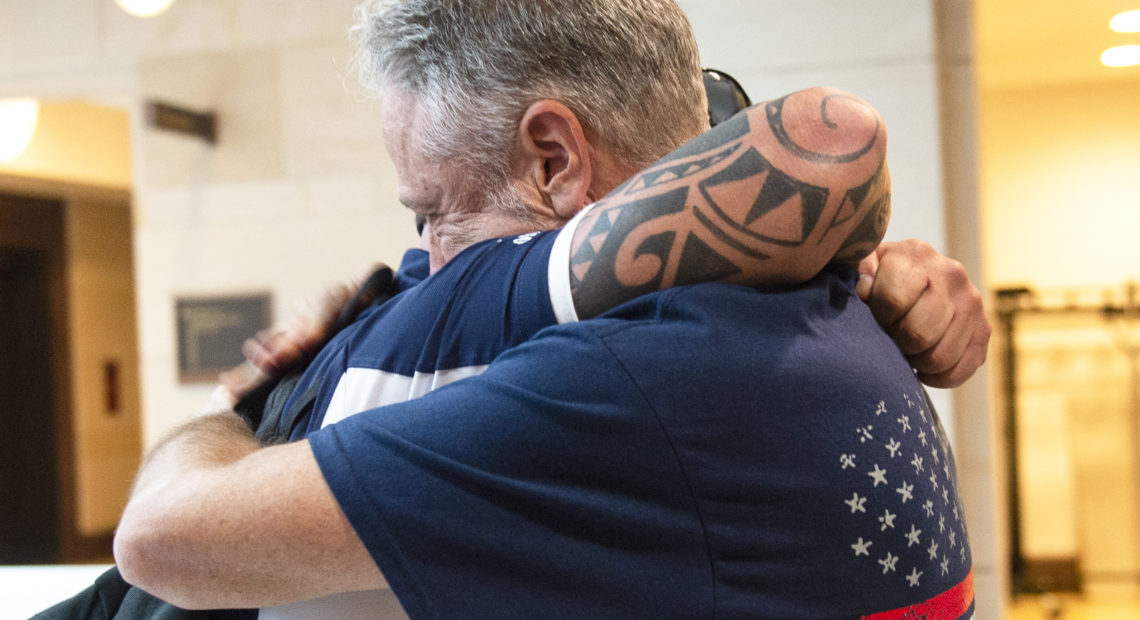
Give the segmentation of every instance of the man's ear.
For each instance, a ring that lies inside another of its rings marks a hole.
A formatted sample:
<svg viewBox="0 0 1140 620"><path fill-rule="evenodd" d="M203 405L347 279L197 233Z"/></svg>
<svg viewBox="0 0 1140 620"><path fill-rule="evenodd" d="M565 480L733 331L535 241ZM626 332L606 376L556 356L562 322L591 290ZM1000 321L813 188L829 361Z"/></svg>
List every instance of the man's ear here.
<svg viewBox="0 0 1140 620"><path fill-rule="evenodd" d="M561 218L568 219L589 203L589 192L593 179L590 147L581 124L575 114L566 105L554 100L544 99L530 105L519 123L519 140L513 164L517 176L549 198L547 202Z"/></svg>

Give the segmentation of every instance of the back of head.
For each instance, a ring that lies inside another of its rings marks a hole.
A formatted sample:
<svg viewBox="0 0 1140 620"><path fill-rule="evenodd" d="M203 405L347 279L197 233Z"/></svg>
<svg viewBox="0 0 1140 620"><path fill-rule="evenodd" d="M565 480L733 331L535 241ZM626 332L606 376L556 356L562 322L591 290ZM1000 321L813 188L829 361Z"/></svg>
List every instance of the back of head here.
<svg viewBox="0 0 1140 620"><path fill-rule="evenodd" d="M507 181L508 164L518 124L529 104L541 99L555 99L567 105L584 125L589 140L606 146L633 171L650 164L708 127L707 108L695 40L686 17L673 0L371 0L358 7L354 36L357 46L356 65L363 83L377 92L394 86L416 94L433 126L423 132L421 148L431 157L446 157L464 165L491 190Z"/></svg>

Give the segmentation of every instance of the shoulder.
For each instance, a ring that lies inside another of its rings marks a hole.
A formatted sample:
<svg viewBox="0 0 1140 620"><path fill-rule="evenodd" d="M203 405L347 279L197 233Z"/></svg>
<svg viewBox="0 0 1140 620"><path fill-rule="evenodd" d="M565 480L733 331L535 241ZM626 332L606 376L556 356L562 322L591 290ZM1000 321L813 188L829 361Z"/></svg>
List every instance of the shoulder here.
<svg viewBox="0 0 1140 620"><path fill-rule="evenodd" d="M794 287L778 287L758 288L722 283L709 283L681 286L640 296L599 315L598 319L585 322L578 329L588 330L600 335L629 331L663 332L692 329L721 331L738 325L763 339L781 334L785 330L799 330L814 322L835 323L839 321L873 322L865 305L854 293L856 273L845 268L829 268L808 282ZM572 325L559 329L575 329Z"/></svg>

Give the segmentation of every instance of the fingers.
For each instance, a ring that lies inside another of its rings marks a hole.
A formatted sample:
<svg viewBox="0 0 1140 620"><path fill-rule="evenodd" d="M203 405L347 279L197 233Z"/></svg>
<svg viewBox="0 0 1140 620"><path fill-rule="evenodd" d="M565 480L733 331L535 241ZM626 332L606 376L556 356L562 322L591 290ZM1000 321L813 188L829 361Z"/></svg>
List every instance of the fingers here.
<svg viewBox="0 0 1140 620"><path fill-rule="evenodd" d="M918 370L918 377L923 383L932 387L943 388L949 388L958 387L971 377L986 360L990 330L987 322L985 329L977 329L974 335L970 340L965 350L956 363L946 370L939 372L929 373Z"/></svg>
<svg viewBox="0 0 1140 620"><path fill-rule="evenodd" d="M866 300L875 317L907 357L923 382L934 387L956 387L970 377L985 360L991 328L985 314L981 293L970 281L963 265L934 251L929 244L916 240L881 245L878 265Z"/></svg>
<svg viewBox="0 0 1140 620"><path fill-rule="evenodd" d="M930 278L923 266L932 256L938 256L926 242L900 242L898 243L882 244L878 252L878 266L866 301L879 324L888 327L895 325L908 313L926 291L930 283Z"/></svg>
<svg viewBox="0 0 1140 620"><path fill-rule="evenodd" d="M218 402L228 401L231 405L268 379L281 376L301 361L316 354L334 334L335 327L342 311L372 272L386 266L377 263L359 274L350 285L342 284L331 286L322 293L315 304L302 311L287 324L262 331L243 343L242 352L248 362L220 375L220 384L215 395Z"/></svg>
<svg viewBox="0 0 1140 620"><path fill-rule="evenodd" d="M379 262L360 272L351 284L337 284L326 289L311 306L299 312L295 318L283 326L261 331L243 344L243 352L249 364L266 377L276 377L283 374L299 362L316 354L333 335L339 317L344 309L372 272L385 266Z"/></svg>
<svg viewBox="0 0 1140 620"><path fill-rule="evenodd" d="M856 294L865 302L871 294L873 286L874 277L877 271L879 262L877 252L871 252L868 256L864 257L857 265L857 271L860 276L855 289Z"/></svg>
<svg viewBox="0 0 1140 620"><path fill-rule="evenodd" d="M959 294L952 302L955 314L951 323L944 331L942 339L923 351L907 357L923 382L933 387L956 387L968 380L986 360L988 345L992 330L984 311L981 294L970 285L971 291Z"/></svg>
<svg viewBox="0 0 1140 620"><path fill-rule="evenodd" d="M314 339L308 327L297 322L284 329L271 329L260 332L253 338L246 340L242 349L249 365L268 377L280 376L308 353Z"/></svg>
<svg viewBox="0 0 1140 620"><path fill-rule="evenodd" d="M933 280L922 292L914 303L892 324L885 328L905 356L912 356L929 351L938 346L948 349L962 351L969 334L950 329L956 317L954 305L947 302L948 295L942 290L943 284Z"/></svg>
<svg viewBox="0 0 1140 620"><path fill-rule="evenodd" d="M263 383L268 377L251 363L244 363L219 375L219 384L211 395L210 404L205 411L215 412L231 410L234 405L245 395Z"/></svg>

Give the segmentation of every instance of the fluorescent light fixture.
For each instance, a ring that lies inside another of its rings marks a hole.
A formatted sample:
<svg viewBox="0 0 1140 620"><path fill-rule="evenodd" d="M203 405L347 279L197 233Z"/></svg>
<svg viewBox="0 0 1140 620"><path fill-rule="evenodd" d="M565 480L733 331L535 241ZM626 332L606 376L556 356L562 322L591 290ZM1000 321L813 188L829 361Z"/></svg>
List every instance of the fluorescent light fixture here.
<svg viewBox="0 0 1140 620"><path fill-rule="evenodd" d="M1111 67L1126 67L1140 64L1140 45L1125 45L1111 48L1102 53L1101 58L1101 62L1105 65Z"/></svg>
<svg viewBox="0 0 1140 620"><path fill-rule="evenodd" d="M147 18L155 16L165 11L172 4L174 0L115 0L118 5L126 12L136 17Z"/></svg>
<svg viewBox="0 0 1140 620"><path fill-rule="evenodd" d="M1124 33L1140 32L1140 10L1133 10L1118 14L1111 19L1110 26L1113 31Z"/></svg>
<svg viewBox="0 0 1140 620"><path fill-rule="evenodd" d="M16 98L12 99L0 99L0 162L12 162L22 156L34 136L38 120L40 107L39 102L32 98Z"/></svg>

